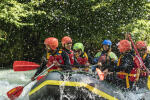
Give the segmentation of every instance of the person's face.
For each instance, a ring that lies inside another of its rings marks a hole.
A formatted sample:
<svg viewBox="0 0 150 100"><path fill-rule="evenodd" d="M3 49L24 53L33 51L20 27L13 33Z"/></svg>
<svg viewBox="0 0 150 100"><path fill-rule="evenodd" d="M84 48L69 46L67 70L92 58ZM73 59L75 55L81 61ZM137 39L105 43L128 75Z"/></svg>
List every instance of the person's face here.
<svg viewBox="0 0 150 100"><path fill-rule="evenodd" d="M82 54L82 50L74 50L75 56L78 57Z"/></svg>
<svg viewBox="0 0 150 100"><path fill-rule="evenodd" d="M144 48L140 50L138 49L140 56L144 56L144 54L148 51Z"/></svg>
<svg viewBox="0 0 150 100"><path fill-rule="evenodd" d="M103 48L106 52L109 48L109 45L103 45Z"/></svg>
<svg viewBox="0 0 150 100"><path fill-rule="evenodd" d="M124 47L123 49L121 45L118 45L118 49L120 53L125 53Z"/></svg>
<svg viewBox="0 0 150 100"><path fill-rule="evenodd" d="M72 42L68 42L70 43L65 44L65 47L67 50L71 50L72 44Z"/></svg>

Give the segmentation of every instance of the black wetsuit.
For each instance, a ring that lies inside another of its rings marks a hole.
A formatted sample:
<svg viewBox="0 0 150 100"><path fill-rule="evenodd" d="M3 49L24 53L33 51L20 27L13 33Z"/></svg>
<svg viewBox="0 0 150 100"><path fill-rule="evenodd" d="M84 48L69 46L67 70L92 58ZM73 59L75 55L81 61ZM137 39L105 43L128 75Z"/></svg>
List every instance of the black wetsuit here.
<svg viewBox="0 0 150 100"><path fill-rule="evenodd" d="M125 71L126 73L130 73L130 72L133 68L134 67L134 63L133 59L135 55L133 51L129 51L131 52L128 52L122 55L122 58L120 59L121 63L120 65L115 67L114 70L114 71L118 72L121 71Z"/></svg>
<svg viewBox="0 0 150 100"><path fill-rule="evenodd" d="M72 65L68 54L71 54L71 51L64 48L62 51L62 54L61 55L63 59L64 63L64 65L61 65L61 68L64 70L72 70L72 66L77 66L79 65L76 58L75 57L74 55L74 61L73 65Z"/></svg>
<svg viewBox="0 0 150 100"><path fill-rule="evenodd" d="M146 67L150 70L150 54L148 52L145 58L143 58L143 61Z"/></svg>
<svg viewBox="0 0 150 100"><path fill-rule="evenodd" d="M126 90L127 89L126 86L126 79L121 79L118 77L116 72L118 72L122 71L129 74L133 68L134 67L134 63L133 59L135 55L133 51L129 51L131 52L125 52L127 53L123 54L121 58L118 59L120 59L120 63L119 66L117 66L112 70L114 73L107 76L107 80L110 82L111 82L117 86L119 86L121 89ZM133 89L132 86L133 88L133 84L134 82L129 81L130 87L129 89Z"/></svg>

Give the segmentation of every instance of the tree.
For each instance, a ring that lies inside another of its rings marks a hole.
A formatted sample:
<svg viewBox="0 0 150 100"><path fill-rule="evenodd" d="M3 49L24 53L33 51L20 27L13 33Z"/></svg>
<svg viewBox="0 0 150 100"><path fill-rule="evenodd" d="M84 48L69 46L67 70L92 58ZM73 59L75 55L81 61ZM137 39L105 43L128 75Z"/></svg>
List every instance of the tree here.
<svg viewBox="0 0 150 100"><path fill-rule="evenodd" d="M90 48L91 50L98 45L105 39L109 39L115 42L124 37L121 34L123 29L119 27L125 26L132 22L136 19L142 19L145 13L144 11L145 9L146 0L138 0L134 1L128 0L100 0L102 1L96 0L2 0L0 3L0 28L3 32L2 31L3 36L6 36L5 39L8 42L3 42L1 45L3 49L0 50L2 56L0 59L1 62L8 65L15 60L27 60L39 62L42 54L43 48L43 42L45 38L52 36L56 37L60 40L64 35L69 35L73 38L73 42L84 42L84 43L88 42L86 48Z"/></svg>

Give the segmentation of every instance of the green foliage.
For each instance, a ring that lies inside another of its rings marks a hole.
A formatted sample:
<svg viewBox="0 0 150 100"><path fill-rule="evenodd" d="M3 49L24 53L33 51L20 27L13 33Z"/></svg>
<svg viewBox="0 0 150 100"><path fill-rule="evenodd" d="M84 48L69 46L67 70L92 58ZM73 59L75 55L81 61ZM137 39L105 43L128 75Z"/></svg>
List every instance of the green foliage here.
<svg viewBox="0 0 150 100"><path fill-rule="evenodd" d="M149 18L150 12L149 14L150 7L150 3L148 3L145 5L145 9L144 12L145 16L141 19L135 19L134 18L133 23L130 23L125 26L122 25L120 28L120 32L121 31L125 33L131 33L135 41L140 41L138 40L146 41L149 45L150 43L150 37L149 39L150 35L150 27L149 29L150 25L150 21Z"/></svg>
<svg viewBox="0 0 150 100"><path fill-rule="evenodd" d="M133 35L131 36L134 36L134 40L139 41L139 40L146 41L148 43L150 43L150 37L149 39L150 35L150 28L149 30L150 25L150 21L148 20L137 20L131 24L129 24L125 27L123 27L120 29L124 31L122 32L129 32Z"/></svg>
<svg viewBox="0 0 150 100"><path fill-rule="evenodd" d="M18 27L28 25L33 25L33 23L24 22L24 18L25 18L32 15L32 11L31 10L27 5L16 2L18 1L11 0L0 4L0 10L1 8L0 13L0 19L5 21L5 23L9 23L14 24Z"/></svg>
<svg viewBox="0 0 150 100"><path fill-rule="evenodd" d="M91 0L2 0L0 3L0 30L4 31L1 34L6 37L2 39L6 41L0 44L2 48L0 51L2 56L0 60L2 64L10 65L14 60L28 60L32 61L39 62L41 56L44 50L43 47L43 43L44 39L48 37L53 36L58 38L60 43L62 36L68 35L72 37L74 42L81 42L86 43L86 49L88 48L92 50L100 46L98 45L105 39L109 39L115 42L124 37L122 32L128 31L128 26L133 26L129 24L135 23L134 21L139 19L140 21L145 15L146 4L146 0L132 0L134 1L128 0Z"/></svg>

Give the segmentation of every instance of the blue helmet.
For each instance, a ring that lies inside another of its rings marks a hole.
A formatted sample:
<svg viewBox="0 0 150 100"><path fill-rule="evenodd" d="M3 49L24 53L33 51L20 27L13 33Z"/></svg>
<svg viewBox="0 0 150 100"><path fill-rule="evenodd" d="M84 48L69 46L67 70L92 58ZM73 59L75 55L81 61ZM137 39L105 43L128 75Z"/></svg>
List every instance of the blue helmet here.
<svg viewBox="0 0 150 100"><path fill-rule="evenodd" d="M102 45L110 45L111 47L112 43L110 40L104 40L102 43Z"/></svg>

